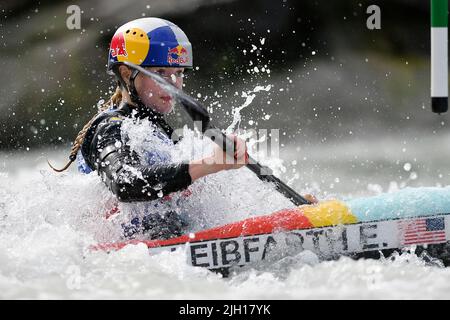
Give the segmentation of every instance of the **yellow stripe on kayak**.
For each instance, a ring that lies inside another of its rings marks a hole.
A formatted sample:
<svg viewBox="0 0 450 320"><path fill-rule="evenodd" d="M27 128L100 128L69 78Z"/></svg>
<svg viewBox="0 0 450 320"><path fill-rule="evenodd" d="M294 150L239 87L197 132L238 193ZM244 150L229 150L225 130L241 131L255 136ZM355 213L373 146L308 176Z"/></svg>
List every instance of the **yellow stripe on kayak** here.
<svg viewBox="0 0 450 320"><path fill-rule="evenodd" d="M319 204L308 206L303 206L298 209L310 220L312 226L317 227L332 226L342 224L349 224L358 222L357 217L352 214L347 206L343 202L336 200L328 200L330 201L319 202Z"/></svg>

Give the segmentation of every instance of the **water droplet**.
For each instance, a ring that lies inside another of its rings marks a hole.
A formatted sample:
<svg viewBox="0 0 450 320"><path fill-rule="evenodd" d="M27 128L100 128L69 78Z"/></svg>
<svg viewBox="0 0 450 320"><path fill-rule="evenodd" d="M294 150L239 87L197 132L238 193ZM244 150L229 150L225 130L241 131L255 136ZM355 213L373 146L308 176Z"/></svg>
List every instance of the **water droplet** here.
<svg viewBox="0 0 450 320"><path fill-rule="evenodd" d="M406 171L410 171L412 167L413 166L409 163L405 163L403 167L404 170Z"/></svg>

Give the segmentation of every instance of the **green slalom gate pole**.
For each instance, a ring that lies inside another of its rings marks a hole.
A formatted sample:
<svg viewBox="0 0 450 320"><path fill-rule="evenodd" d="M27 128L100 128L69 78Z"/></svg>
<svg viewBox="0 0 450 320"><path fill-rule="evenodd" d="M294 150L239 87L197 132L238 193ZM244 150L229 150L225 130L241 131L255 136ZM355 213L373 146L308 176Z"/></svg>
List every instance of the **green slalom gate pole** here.
<svg viewBox="0 0 450 320"><path fill-rule="evenodd" d="M431 0L431 97L432 111L436 113L445 113L448 109L448 0Z"/></svg>

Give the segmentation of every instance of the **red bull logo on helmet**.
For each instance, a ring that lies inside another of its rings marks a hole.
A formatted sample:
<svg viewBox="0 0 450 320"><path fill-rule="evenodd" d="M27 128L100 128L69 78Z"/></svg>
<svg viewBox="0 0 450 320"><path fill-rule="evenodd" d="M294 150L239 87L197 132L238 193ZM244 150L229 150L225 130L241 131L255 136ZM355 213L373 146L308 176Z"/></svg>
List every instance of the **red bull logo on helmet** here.
<svg viewBox="0 0 450 320"><path fill-rule="evenodd" d="M123 56L127 57L127 53L125 43L125 39L123 33L117 33L113 38L111 42L110 48L111 52L111 57Z"/></svg>
<svg viewBox="0 0 450 320"><path fill-rule="evenodd" d="M167 62L170 64L186 64L188 61L188 53L186 49L182 46L181 45L177 45L177 46L173 48L169 48Z"/></svg>

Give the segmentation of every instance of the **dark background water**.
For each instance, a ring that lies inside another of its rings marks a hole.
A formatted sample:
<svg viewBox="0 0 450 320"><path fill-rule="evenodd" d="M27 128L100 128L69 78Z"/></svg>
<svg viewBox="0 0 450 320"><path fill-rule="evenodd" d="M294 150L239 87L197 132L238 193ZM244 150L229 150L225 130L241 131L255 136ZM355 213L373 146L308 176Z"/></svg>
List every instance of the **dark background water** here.
<svg viewBox="0 0 450 320"><path fill-rule="evenodd" d="M240 93L254 88L256 84L273 84L270 94L260 94L251 106L242 111L244 127L251 119L255 128L282 128L282 138L289 143L312 143L377 136L426 135L447 131L447 116L436 116L429 111L430 34L428 1L412 0L366 1L298 1L276 0L204 1L199 0L129 1L24 1L4 1L0 4L1 64L3 79L0 91L0 149L34 149L44 146L69 147L75 135L96 111L97 102L110 96L115 81L105 73L109 41L116 28L129 20L146 16L157 16L171 20L184 30L193 44L195 70L188 74L185 89L196 96L200 93L204 104L220 101L222 107L214 109L214 117L223 125L231 123L230 109L243 103ZM68 30L66 26L66 9L73 3L82 9L81 30ZM377 4L381 9L381 30L370 30L366 28L367 6ZM254 72L255 65L259 70L266 65L270 72ZM270 120L263 120L265 114L271 115Z"/></svg>

